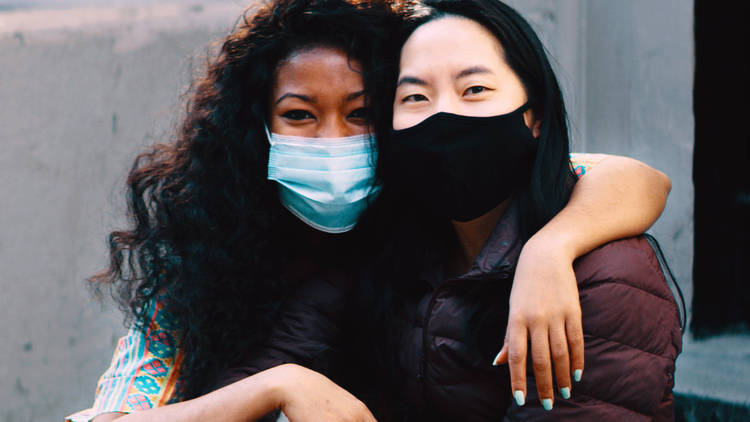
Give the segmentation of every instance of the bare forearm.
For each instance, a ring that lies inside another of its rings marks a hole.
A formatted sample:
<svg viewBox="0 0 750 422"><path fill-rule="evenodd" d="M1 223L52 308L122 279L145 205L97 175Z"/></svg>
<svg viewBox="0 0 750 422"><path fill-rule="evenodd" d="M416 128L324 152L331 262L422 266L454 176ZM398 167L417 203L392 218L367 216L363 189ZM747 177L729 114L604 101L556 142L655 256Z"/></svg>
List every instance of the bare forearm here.
<svg viewBox="0 0 750 422"><path fill-rule="evenodd" d="M642 233L655 222L663 210L671 185L667 175L638 161L624 157L613 156L605 159L587 172L578 182L573 191L568 205L530 240L531 244L544 244L565 249L565 253L572 259L582 255L598 246L613 240Z"/></svg>
<svg viewBox="0 0 750 422"><path fill-rule="evenodd" d="M116 419L119 422L149 422L153 421L202 422L206 421L233 422L240 422L253 421L258 419L279 407L278 393L276 384L271 372L264 371L192 400L125 415L119 414L108 414L95 418L93 422L102 422Z"/></svg>

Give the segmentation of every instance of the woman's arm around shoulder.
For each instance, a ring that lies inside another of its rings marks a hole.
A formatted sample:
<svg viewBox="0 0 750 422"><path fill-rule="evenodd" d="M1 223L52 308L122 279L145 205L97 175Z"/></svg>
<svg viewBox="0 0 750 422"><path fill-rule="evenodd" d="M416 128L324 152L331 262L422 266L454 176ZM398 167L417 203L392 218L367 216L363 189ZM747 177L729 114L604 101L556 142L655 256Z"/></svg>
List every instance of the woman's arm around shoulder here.
<svg viewBox="0 0 750 422"><path fill-rule="evenodd" d="M517 404L524 403L527 394L526 379L527 343L531 341L531 356L538 395L543 401L544 406L551 408L554 403L554 380L561 397L571 397L572 379L581 380L584 367L584 348L580 306L577 286L572 264L576 258L609 241L642 233L654 223L663 210L671 185L666 175L638 161L625 157L601 155L575 154L572 168L581 176L574 188L568 205L531 238L524 247L518 262L510 300L509 323L506 332L506 341L494 364L509 363L512 387ZM554 378L551 364L554 360Z"/></svg>
<svg viewBox="0 0 750 422"><path fill-rule="evenodd" d="M664 422L673 420L673 394L675 361L681 349L681 318L675 299L666 281L654 249L643 235L607 243L577 260L574 267L581 299L582 319L586 327L585 346L587 374L574 388L572 396L566 399L558 393L552 411L547 411L538 403L535 388L530 388L528 405L510 407L507 420L564 421L595 420L643 420ZM532 374L528 385L533 386L536 381Z"/></svg>

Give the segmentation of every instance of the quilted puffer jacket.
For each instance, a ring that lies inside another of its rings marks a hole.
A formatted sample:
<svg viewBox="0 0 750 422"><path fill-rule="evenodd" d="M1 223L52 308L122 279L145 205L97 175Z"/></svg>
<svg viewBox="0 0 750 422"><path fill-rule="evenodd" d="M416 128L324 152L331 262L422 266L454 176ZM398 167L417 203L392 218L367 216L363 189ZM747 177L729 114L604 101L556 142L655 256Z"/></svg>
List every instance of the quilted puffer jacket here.
<svg viewBox="0 0 750 422"><path fill-rule="evenodd" d="M508 309L500 309L490 324L498 332L494 338L487 332L479 334L477 345L467 344L466 329L473 324L466 310L477 301L477 291L497 306L508 302L511 280L521 250L517 240L516 207L509 207L469 272L455 279L442 280L439 275L422 281L423 289L415 294L402 337L401 368L406 374L403 393L408 399L411 409L409 419L433 420L497 421L503 418L508 421L673 421L673 394L675 361L681 349L680 315L673 295L662 272L655 252L643 236L611 242L579 258L574 264L580 295L585 343L585 368L581 382L574 383L571 398L566 400L557 395L551 411L544 411L537 395L533 372L529 363L526 405L519 407L512 401L507 366L494 367L490 365L495 353L501 349Z"/></svg>
<svg viewBox="0 0 750 422"><path fill-rule="evenodd" d="M585 343L585 368L581 382L574 383L570 400L556 395L552 411L544 411L537 396L533 372L529 366L526 404L521 407L513 404L507 365L492 367L491 362L501 347L507 320L507 306L516 263L521 249L517 231L517 209L511 206L493 231L470 271L457 278L444 280L438 268L413 284L401 334L400 365L403 374L401 396L407 403L408 420L515 421L668 421L673 419L673 377L676 358L681 349L681 332L679 311L653 249L644 237L636 237L609 243L578 259L574 264L580 295ZM246 363L219 376L218 387L280 363L295 362L325 372L325 362L316 358L340 341L341 312L348 296L347 283L317 280L300 290L288 307L266 349L251 357ZM466 329L473 326L485 327L470 340ZM474 312L477 303L484 303L490 313ZM401 420L403 415L391 413L391 420Z"/></svg>

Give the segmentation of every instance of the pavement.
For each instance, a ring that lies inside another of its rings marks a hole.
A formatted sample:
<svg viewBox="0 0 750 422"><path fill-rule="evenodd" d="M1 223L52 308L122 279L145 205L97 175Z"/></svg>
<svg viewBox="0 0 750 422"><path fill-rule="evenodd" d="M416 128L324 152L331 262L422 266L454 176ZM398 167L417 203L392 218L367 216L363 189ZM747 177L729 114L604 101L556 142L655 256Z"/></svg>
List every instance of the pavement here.
<svg viewBox="0 0 750 422"><path fill-rule="evenodd" d="M678 357L675 379L676 422L722 421L720 422L750 421L750 334L732 334L717 336L702 340L695 340L687 333L683 341L683 353Z"/></svg>

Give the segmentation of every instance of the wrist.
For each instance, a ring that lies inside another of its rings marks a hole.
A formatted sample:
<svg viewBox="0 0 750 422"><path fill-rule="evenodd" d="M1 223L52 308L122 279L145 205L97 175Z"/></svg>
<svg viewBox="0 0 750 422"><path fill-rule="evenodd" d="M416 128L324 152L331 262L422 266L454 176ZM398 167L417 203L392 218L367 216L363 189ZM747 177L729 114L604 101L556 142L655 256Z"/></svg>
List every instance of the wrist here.
<svg viewBox="0 0 750 422"><path fill-rule="evenodd" d="M267 372L268 380L266 383L266 393L269 397L274 409L281 409L286 401L286 395L288 391L288 379L293 378L294 366L293 364L283 364L265 371Z"/></svg>
<svg viewBox="0 0 750 422"><path fill-rule="evenodd" d="M546 227L533 235L526 243L523 247L521 255L532 255L544 259L552 256L572 262L581 254L578 249L577 240L581 236L573 236L564 231L558 230L545 230Z"/></svg>
<svg viewBox="0 0 750 422"><path fill-rule="evenodd" d="M273 411L281 409L286 401L287 386L289 377L294 375L289 375L291 363L274 367L260 372L243 380L246 389L242 397L257 397L257 400L251 400L254 406L259 406L260 417Z"/></svg>

